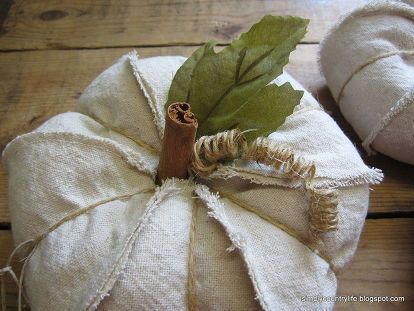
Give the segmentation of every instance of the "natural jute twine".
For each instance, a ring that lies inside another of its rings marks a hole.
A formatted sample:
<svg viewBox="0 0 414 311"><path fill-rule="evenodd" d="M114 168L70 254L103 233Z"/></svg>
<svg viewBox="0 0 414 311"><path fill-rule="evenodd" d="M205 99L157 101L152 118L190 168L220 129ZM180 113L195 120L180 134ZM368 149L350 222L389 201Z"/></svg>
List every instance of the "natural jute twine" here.
<svg viewBox="0 0 414 311"><path fill-rule="evenodd" d="M315 188L314 183L316 168L314 164L308 162L300 157L296 157L290 148L278 145L274 142L264 137L258 137L249 147L243 132L237 129L223 132L214 135L201 137L194 146L193 158L191 166L196 175L207 176L212 173L223 160L230 160L238 158L257 162L273 168L282 178L297 179L303 180L303 184L306 194L310 201L308 213L309 213L310 235L313 241L320 242L320 234L326 232L337 229L338 223L338 216L337 207L338 203L337 194L337 190L332 188L327 189Z"/></svg>

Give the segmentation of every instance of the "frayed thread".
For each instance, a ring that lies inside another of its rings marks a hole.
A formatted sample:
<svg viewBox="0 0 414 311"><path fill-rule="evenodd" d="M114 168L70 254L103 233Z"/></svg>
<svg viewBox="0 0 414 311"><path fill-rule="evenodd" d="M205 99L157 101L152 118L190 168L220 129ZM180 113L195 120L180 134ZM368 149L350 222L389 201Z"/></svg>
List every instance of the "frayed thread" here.
<svg viewBox="0 0 414 311"><path fill-rule="evenodd" d="M371 149L371 145L379 133L384 130L393 119L395 117L406 109L414 103L414 88L407 92L396 102L394 106L389 109L389 110L379 121L371 130L367 137L363 140L362 145L369 155L376 153ZM411 55L414 55L414 51L411 51Z"/></svg>

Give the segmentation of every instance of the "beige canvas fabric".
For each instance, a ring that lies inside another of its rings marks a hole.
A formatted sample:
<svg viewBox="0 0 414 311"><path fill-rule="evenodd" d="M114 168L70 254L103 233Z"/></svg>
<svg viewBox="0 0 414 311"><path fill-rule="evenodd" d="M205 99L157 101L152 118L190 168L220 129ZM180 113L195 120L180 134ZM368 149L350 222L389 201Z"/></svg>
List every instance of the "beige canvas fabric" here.
<svg viewBox="0 0 414 311"><path fill-rule="evenodd" d="M316 164L315 187L336 188L338 192L339 225L337 230L322 234L320 245L314 245L309 236L308 199L301 183L280 176L269 167L245 161L235 161L232 165L222 166L206 179L177 180L169 179L159 186L154 183L164 122L164 105L169 87L175 72L186 59L181 57L160 57L140 60L136 53L129 53L95 79L80 98L76 111L57 115L34 131L16 138L3 151L3 162L9 174L9 199L15 245L27 241L32 250L26 260L24 278L26 295L33 310L296 310L328 310L333 308L333 302L315 303L309 297L336 295L336 273L350 261L355 251L368 207L368 184L379 182L382 177L381 171L365 166L352 144L306 90L301 103L280 129L268 137L274 141L287 146ZM280 84L290 81L295 88L304 89L292 77L285 73L273 82Z"/></svg>
<svg viewBox="0 0 414 311"><path fill-rule="evenodd" d="M368 152L375 150L401 161L414 164L414 27L414 1L374 1L346 15L327 35L321 44L320 59L321 67L330 89L344 116L351 124L363 142L362 143Z"/></svg>

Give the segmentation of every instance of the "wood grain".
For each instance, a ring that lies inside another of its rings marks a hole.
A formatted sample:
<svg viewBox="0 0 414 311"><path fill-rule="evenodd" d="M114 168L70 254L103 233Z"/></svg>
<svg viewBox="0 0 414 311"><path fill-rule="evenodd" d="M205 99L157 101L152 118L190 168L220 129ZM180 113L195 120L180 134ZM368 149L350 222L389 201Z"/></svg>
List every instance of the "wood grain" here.
<svg viewBox="0 0 414 311"><path fill-rule="evenodd" d="M337 304L336 310L413 310L414 302L414 219L380 219L376 220L367 220L356 255L349 269L344 271L339 277L338 281L339 285L338 295L371 296L404 296L406 302L402 303L395 303L385 302L372 304L368 302L362 303L347 303Z"/></svg>
<svg viewBox="0 0 414 311"><path fill-rule="evenodd" d="M117 58L131 50L130 48L122 48L118 49L80 50L54 51L39 51L4 53L0 56L0 76L4 78L0 88L0 122L2 126L0 133L0 151L16 135L24 133L33 129L55 114L70 110L85 87L102 71L112 64ZM287 68L301 82L311 91L316 91L324 84L324 80L320 73L316 63L317 45L300 45L291 57L291 62ZM138 51L141 57L146 57L160 55L178 55L189 56L197 47L157 47L155 48L139 48Z"/></svg>
<svg viewBox="0 0 414 311"><path fill-rule="evenodd" d="M348 296L404 296L405 303L387 303L371 304L367 302L363 303L338 303L335 310L411 310L414 302L414 293L412 289L414 285L414 219L383 219L381 220L367 220L356 255L349 268L340 274L338 278L339 289L337 295ZM0 231L0 267L3 267L13 247L12 239L10 231ZM9 279L7 285L8 294L16 294L17 288ZM14 265L18 274L21 264L15 260ZM8 301L11 306L14 302L12 295Z"/></svg>
<svg viewBox="0 0 414 311"><path fill-rule="evenodd" d="M129 47L116 49L80 50L50 51L31 51L6 53L0 54L0 75L3 81L0 87L0 121L1 125L0 138L0 151L13 138L17 135L24 133L33 129L55 114L70 110L85 87L102 71L111 65L117 58L131 50ZM317 61L318 45L299 45L296 51L292 53L291 60L287 68L307 89L316 94L324 85L325 81L318 68ZM139 48L138 53L143 57L162 55L178 55L189 56L197 47L155 47L153 48Z"/></svg>
<svg viewBox="0 0 414 311"><path fill-rule="evenodd" d="M139 1L123 0L4 0L0 2L0 153L11 139L36 127L55 114L70 110L85 87L102 71L119 57L135 47L139 47L138 52L143 57L159 55L190 55L197 45L212 39L225 45L265 14L286 14L302 16L311 19L309 32L292 56L288 69L305 87L313 93L364 155L360 147L360 141L351 127L344 119L335 103L317 66L317 44L329 29L344 12L370 0L231 0L227 1L215 0L143 0ZM337 303L335 310L412 310L414 305L414 217L414 167L393 160L381 155L368 158L363 156L367 164L383 169L385 176L384 182L372 188L368 218L355 258L349 269L340 274L338 295L395 296L404 296L406 301L402 303ZM7 229L10 225L10 216L7 207L7 178L4 168L0 167L0 228ZM4 265L13 247L11 230L0 230L0 269ZM7 278L8 310L16 310L16 286ZM13 263L18 273L21 266L15 259Z"/></svg>
<svg viewBox="0 0 414 311"><path fill-rule="evenodd" d="M143 1L115 0L98 1L78 0L44 0L30 1L16 0L10 10L0 35L0 50L46 49L112 47L133 46L178 45L199 44L213 39L221 43L227 43L244 31L266 14L302 16L311 20L308 34L303 42L319 42L325 33L338 19L339 15L364 3L369 0L328 1L300 0L289 1L281 0L232 0L228 1L214 0L177 0L163 1L159 0Z"/></svg>
<svg viewBox="0 0 414 311"><path fill-rule="evenodd" d="M129 48L117 48L115 49L48 51L31 51L6 53L0 54L0 76L4 78L0 88L0 151L4 149L5 145L18 135L34 129L53 115L70 110L85 87L102 71L113 63L116 59L130 50ZM386 177L384 183L373 187L369 212L377 212L414 211L414 181L412 177L413 171L412 167L382 156L367 158L369 164L384 170ZM315 95L339 124L348 136L358 145L360 141L349 124L344 120L325 85L325 81L318 68L317 61L318 45L299 45L296 51L292 55L287 70ZM159 55L190 55L196 47L156 47L138 49L139 54L143 57ZM9 222L10 218L7 208L6 186L7 182L4 168L0 168L0 223Z"/></svg>

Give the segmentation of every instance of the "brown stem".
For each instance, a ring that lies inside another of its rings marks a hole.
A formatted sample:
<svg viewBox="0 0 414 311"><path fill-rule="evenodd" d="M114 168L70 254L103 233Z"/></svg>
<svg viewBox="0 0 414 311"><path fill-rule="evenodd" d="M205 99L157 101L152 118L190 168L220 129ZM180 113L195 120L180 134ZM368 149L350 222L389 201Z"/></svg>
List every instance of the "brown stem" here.
<svg viewBox="0 0 414 311"><path fill-rule="evenodd" d="M159 184L164 180L168 178L175 177L182 179L187 178L188 173L188 169L191 159L198 123L194 116L188 103L174 103L169 106L167 110L166 119L163 142L161 152L156 182Z"/></svg>

